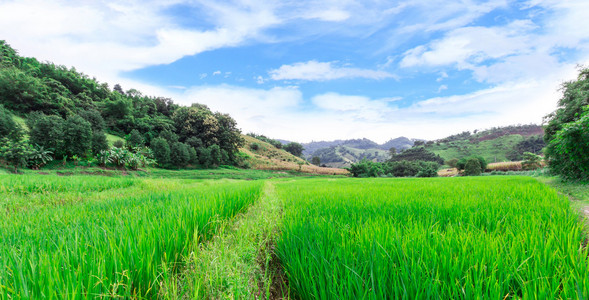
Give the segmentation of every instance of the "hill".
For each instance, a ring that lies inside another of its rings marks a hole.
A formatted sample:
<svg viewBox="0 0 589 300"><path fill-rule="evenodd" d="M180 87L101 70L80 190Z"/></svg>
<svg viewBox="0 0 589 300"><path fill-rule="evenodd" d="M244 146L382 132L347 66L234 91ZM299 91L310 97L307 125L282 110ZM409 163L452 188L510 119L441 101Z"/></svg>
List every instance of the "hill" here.
<svg viewBox="0 0 589 300"><path fill-rule="evenodd" d="M425 148L439 155L445 160L474 155L479 155L485 158L488 163L520 160L521 154L527 151L539 154L544 146L542 138L543 134L543 127L539 125L532 124L528 125L518 125L502 127L497 127L482 131L464 132L434 141L429 141L425 143Z"/></svg>
<svg viewBox="0 0 589 300"><path fill-rule="evenodd" d="M321 164L331 167L339 168L348 167L353 163L366 159L377 162L382 162L390 158L389 151L392 147L399 151L413 147L414 140L404 137L400 137L392 139L383 144L379 144L366 138L360 139L339 140L331 141L323 141L307 143L303 144L304 148L303 155L309 160L316 156L320 158Z"/></svg>
<svg viewBox="0 0 589 300"><path fill-rule="evenodd" d="M282 149L279 149L267 142L260 140L248 135L242 135L242 137L245 141L244 145L239 151L247 155L247 160L251 167L251 168L259 170L273 170L296 171L314 174L337 175L346 175L350 173L347 170L336 168L319 167L311 164L299 157L297 157Z"/></svg>

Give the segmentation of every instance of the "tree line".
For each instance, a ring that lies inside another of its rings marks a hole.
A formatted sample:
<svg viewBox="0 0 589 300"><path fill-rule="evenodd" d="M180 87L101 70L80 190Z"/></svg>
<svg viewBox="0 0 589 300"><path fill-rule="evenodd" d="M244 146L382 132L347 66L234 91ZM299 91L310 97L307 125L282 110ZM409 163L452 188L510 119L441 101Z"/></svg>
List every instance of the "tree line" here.
<svg viewBox="0 0 589 300"><path fill-rule="evenodd" d="M0 146L2 158L15 166L36 165L30 161L35 152L42 151L46 159L70 160L93 159L111 156L106 133L125 137L126 143L117 148L127 150L127 157L142 156L145 162L152 162L163 167L184 167L188 165L207 167L217 166L222 164L239 165L241 161L238 149L244 144L234 119L227 114L211 111L206 105L194 104L188 107L177 105L170 98L146 96L134 89L125 91L118 83L113 88L71 68L47 62L43 63L34 58L22 57L4 41L0 40L0 126ZM13 113L25 118L28 131L13 121ZM112 159L108 159L108 164L112 164Z"/></svg>

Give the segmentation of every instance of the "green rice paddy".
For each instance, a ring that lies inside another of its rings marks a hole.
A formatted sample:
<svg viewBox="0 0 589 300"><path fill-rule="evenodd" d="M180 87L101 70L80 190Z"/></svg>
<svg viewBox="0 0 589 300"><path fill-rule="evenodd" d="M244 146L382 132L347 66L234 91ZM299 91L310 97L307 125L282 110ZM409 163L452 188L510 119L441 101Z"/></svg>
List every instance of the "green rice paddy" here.
<svg viewBox="0 0 589 300"><path fill-rule="evenodd" d="M523 177L501 177L410 179L282 179L249 181L231 180L200 180L83 176L0 175L0 299L89 299L104 298L147 299L187 297L205 298L215 294L235 298L271 298L273 290L285 291L257 280L273 280L269 265L275 265L270 250L274 252L287 279L285 297L308 299L589 299L589 256L583 222L569 204L569 200L535 179ZM221 291L213 292L214 282L224 283ZM237 280L226 276L256 276L252 279ZM255 249L264 249L264 255L255 254ZM232 261L216 261L230 257Z"/></svg>

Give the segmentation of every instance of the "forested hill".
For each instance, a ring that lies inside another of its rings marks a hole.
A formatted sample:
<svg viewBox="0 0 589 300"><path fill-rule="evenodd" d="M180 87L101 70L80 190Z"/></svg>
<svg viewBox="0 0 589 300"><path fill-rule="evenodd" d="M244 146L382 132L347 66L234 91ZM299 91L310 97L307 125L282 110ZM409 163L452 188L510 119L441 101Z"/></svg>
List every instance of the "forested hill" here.
<svg viewBox="0 0 589 300"><path fill-rule="evenodd" d="M472 132L468 131L453 135L437 140L430 141L414 140L403 137L393 139L381 145L367 139L338 140L329 142L315 142L304 144L305 149L303 153L307 158L318 157L321 163L331 167L347 167L364 159L379 162L384 162L390 158L389 149L395 148L396 153L415 146L423 146L428 150L440 155L444 160L479 155L485 158L488 162L511 161L521 160L524 152L540 153L545 145L543 139L543 126L531 124L529 125L517 125L493 128L480 131L476 130Z"/></svg>
<svg viewBox="0 0 589 300"><path fill-rule="evenodd" d="M6 109L0 109L6 113L12 112L26 119L31 131L30 140L31 145L37 144L46 148L53 148L55 159L69 156L84 157L95 155L107 148L105 133L110 133L123 137L133 137L134 146L151 146L157 138L158 149L164 152L157 163L161 165L177 163L179 158L179 166L190 163L186 160L189 154L194 163L205 164L236 164L239 147L243 142L234 120L229 115L211 111L208 107L198 104L186 107L175 104L171 98L146 96L136 89L125 90L117 84L111 89L107 83L103 83L71 68L47 62L43 63L34 58L22 57L4 41L0 41L0 105ZM75 128L77 132L67 132L66 128ZM71 138L75 138L77 145L72 145ZM46 136L35 135L36 130ZM70 133L77 136L63 136ZM204 160L196 160L197 156ZM55 133L54 137L47 136Z"/></svg>

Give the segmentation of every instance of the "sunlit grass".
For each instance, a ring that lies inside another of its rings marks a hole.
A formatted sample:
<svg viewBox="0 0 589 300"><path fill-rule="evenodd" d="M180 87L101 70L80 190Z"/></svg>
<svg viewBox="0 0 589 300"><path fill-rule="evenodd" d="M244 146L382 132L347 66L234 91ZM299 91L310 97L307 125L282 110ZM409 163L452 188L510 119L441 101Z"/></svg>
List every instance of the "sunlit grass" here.
<svg viewBox="0 0 589 300"><path fill-rule="evenodd" d="M447 299L482 299L527 298L548 299L563 298L576 299L589 297L589 274L588 251L582 247L582 226L576 214L570 209L568 200L534 179L519 177L473 178L325 180L308 180L277 185L278 195L286 200L282 236L278 243L278 252L288 274L291 288L303 299L413 299L424 298Z"/></svg>
<svg viewBox="0 0 589 300"><path fill-rule="evenodd" d="M16 211L2 211L3 217L0 221L0 299L16 298L49 299L93 299L101 297L144 298L153 298L158 292L161 276L176 272L181 266L181 257L186 256L195 244L208 239L222 220L234 216L256 200L261 192L262 182L220 183L207 183L193 184L183 181L173 181L159 185L161 189L147 193L115 195L109 198L97 197L92 202L83 200L65 205L40 206ZM39 180L20 177L1 178L4 189L0 194L8 203L14 195L21 193L52 195L68 189L94 191L89 196L128 186L144 184L137 179L85 178L69 177L65 179L53 177L42 177L45 186ZM154 179L150 184L158 186L158 181ZM16 183L13 188L7 183Z"/></svg>

